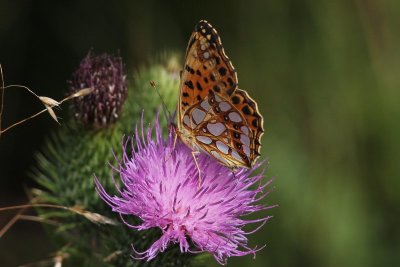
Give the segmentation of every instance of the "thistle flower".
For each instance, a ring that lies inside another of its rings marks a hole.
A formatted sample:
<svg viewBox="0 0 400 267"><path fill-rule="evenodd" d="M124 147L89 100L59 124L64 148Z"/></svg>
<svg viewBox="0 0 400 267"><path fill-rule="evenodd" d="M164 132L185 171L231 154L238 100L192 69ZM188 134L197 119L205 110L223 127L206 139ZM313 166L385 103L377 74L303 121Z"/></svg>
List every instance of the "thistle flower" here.
<svg viewBox="0 0 400 267"><path fill-rule="evenodd" d="M203 252L210 252L220 264L225 264L228 257L254 254L262 248L251 248L247 246L248 240L246 236L260 229L271 216L250 220L246 220L241 217L257 211L271 208L274 206L264 206L256 203L270 192L262 193L269 182L261 184L262 174L250 175L259 165L250 170L242 169L234 173L229 169L221 165L207 155L199 155L197 168L190 149L179 141L174 145L174 134L170 133L167 140L163 140L161 131L157 119L155 137L152 139L153 129L148 129L145 134L142 121L141 138L136 126L135 137L131 139L132 151L129 157L127 150L127 142L124 146L124 155L116 170L119 174L122 184L122 188L118 187L118 195L111 196L106 192L97 178L95 178L96 188L101 198L116 212L120 214L122 220L130 227L140 231L156 227L162 229L162 236L144 252L138 252L133 248L134 258L150 260L156 257L158 253L163 251L172 243L178 243L181 251L194 253ZM124 215L131 215L139 217L142 222L138 225L132 225L124 220ZM261 223L255 230L247 232L242 229L246 224ZM199 169L201 170L202 180L199 186ZM249 188L257 183L256 189Z"/></svg>
<svg viewBox="0 0 400 267"><path fill-rule="evenodd" d="M124 102L127 97L127 87L126 76L124 72L124 68L121 57L117 57L105 54L98 56L92 56L90 54L82 60L78 68L73 74L72 80L68 82L70 86L70 93L72 94L84 88L93 88L93 92L89 95L82 97L75 98L74 102L75 112L75 117L81 120L84 124L96 128L103 127L114 122L118 118Z"/></svg>

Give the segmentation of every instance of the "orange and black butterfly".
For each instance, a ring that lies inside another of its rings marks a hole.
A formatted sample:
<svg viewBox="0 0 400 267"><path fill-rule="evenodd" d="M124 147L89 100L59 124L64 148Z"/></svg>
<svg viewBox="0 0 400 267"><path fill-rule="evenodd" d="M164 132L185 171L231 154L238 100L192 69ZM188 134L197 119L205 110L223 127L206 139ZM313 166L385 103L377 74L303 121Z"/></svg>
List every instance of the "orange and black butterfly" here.
<svg viewBox="0 0 400 267"><path fill-rule="evenodd" d="M256 102L250 98L247 92L238 88L238 81L236 72L231 62L225 53L218 33L207 21L203 20L196 25L187 47L186 57L183 71L181 75L180 92L178 105L177 132L182 141L195 151L204 151L224 165L231 168L243 167L247 168L251 167L260 155L260 139L263 133L263 119L258 110Z"/></svg>

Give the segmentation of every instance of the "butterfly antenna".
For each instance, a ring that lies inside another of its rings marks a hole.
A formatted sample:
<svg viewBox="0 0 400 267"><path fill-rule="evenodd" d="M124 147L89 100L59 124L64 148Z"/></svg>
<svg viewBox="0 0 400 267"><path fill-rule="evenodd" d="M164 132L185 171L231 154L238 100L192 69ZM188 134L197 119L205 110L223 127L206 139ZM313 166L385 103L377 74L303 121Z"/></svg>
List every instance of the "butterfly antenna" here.
<svg viewBox="0 0 400 267"><path fill-rule="evenodd" d="M170 112L167 107L164 100L157 87L157 85L155 81L150 81L150 85L154 88L158 95L161 100L162 104L163 110L164 115L169 125L173 122L174 117L172 117ZM174 115L175 117L175 112Z"/></svg>
<svg viewBox="0 0 400 267"><path fill-rule="evenodd" d="M177 114L177 109L175 109L174 113L173 113L171 118L172 120L172 122L174 122L176 118Z"/></svg>

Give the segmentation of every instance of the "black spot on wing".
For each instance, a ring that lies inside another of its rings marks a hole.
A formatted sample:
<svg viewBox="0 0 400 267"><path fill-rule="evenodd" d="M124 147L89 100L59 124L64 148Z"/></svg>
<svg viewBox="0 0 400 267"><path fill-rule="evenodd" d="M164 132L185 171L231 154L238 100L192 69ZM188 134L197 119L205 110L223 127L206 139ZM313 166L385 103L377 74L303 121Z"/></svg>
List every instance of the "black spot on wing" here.
<svg viewBox="0 0 400 267"><path fill-rule="evenodd" d="M242 108L242 112L247 115L251 115L251 111L247 105Z"/></svg>
<svg viewBox="0 0 400 267"><path fill-rule="evenodd" d="M190 66L186 65L185 64L185 69L186 71L192 73L190 74L194 74L194 68L193 70Z"/></svg>
<svg viewBox="0 0 400 267"><path fill-rule="evenodd" d="M231 77L228 77L227 82L228 80L229 85L233 87L235 85Z"/></svg>
<svg viewBox="0 0 400 267"><path fill-rule="evenodd" d="M258 119L253 119L252 124L254 127L258 127ZM256 141L257 141L257 140L256 139Z"/></svg>
<svg viewBox="0 0 400 267"><path fill-rule="evenodd" d="M227 69L224 67L220 67L218 70L221 76L225 76L227 72Z"/></svg>
<svg viewBox="0 0 400 267"><path fill-rule="evenodd" d="M211 81L216 81L215 77L211 72L210 77Z"/></svg>
<svg viewBox="0 0 400 267"><path fill-rule="evenodd" d="M240 102L240 98L237 96L233 96L231 99L233 104L239 104Z"/></svg>
<svg viewBox="0 0 400 267"><path fill-rule="evenodd" d="M248 104L254 109L256 109L256 107L255 102L249 101L248 100Z"/></svg>
<svg viewBox="0 0 400 267"><path fill-rule="evenodd" d="M199 82L196 82L196 86L198 90L202 91L203 89Z"/></svg>
<svg viewBox="0 0 400 267"><path fill-rule="evenodd" d="M191 80L187 81L186 80L184 84L188 87L193 90L194 88L193 84Z"/></svg>
<svg viewBox="0 0 400 267"><path fill-rule="evenodd" d="M233 87L229 89L228 88L227 93L229 96L232 95L235 90L235 88Z"/></svg>

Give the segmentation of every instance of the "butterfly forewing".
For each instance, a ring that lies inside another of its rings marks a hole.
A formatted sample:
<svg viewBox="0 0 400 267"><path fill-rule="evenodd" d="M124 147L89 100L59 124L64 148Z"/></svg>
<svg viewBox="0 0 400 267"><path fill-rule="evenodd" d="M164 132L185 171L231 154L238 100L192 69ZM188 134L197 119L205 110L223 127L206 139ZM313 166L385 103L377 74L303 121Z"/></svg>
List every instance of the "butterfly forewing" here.
<svg viewBox="0 0 400 267"><path fill-rule="evenodd" d="M196 26L194 31L189 41L186 54L186 60L181 79L181 100L180 105L183 110L204 98L208 95L208 91L211 89L218 93L231 95L237 87L237 80L236 71L225 53L219 36L217 32L210 24L205 21L200 21Z"/></svg>
<svg viewBox="0 0 400 267"><path fill-rule="evenodd" d="M259 140L263 132L262 126L263 122L262 117L259 113L256 104L245 91L237 89L237 78L235 70L225 53L219 36L216 30L206 21L200 21L196 26L188 44L184 68L181 78L181 88L178 109L178 132L182 140L192 148L204 151L226 166L231 167L250 167L259 155L260 144Z"/></svg>

